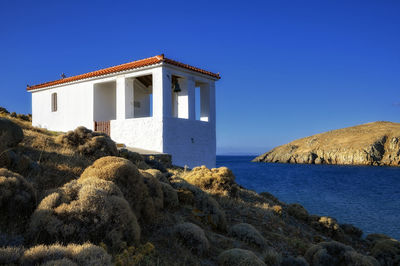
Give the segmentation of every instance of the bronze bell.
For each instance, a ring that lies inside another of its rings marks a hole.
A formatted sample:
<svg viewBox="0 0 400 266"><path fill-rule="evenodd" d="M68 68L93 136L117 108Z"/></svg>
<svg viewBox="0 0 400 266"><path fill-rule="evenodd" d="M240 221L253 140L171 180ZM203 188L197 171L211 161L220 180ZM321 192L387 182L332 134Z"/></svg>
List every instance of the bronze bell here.
<svg viewBox="0 0 400 266"><path fill-rule="evenodd" d="M179 84L178 79L179 78L175 77L173 79L173 92L177 93L181 92L181 89Z"/></svg>

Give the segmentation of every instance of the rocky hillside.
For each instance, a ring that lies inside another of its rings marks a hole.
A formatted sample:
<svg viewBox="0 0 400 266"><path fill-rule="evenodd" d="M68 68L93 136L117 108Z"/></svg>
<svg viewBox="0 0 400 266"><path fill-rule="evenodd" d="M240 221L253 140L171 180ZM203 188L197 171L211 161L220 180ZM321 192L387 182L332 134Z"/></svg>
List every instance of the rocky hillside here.
<svg viewBox="0 0 400 266"><path fill-rule="evenodd" d="M258 162L300 163L313 164L332 164L355 165L377 165L400 166L400 124L389 122L374 122L352 127L335 130L296 140L284 145L275 148L270 151L255 158L253 161Z"/></svg>
<svg viewBox="0 0 400 266"><path fill-rule="evenodd" d="M0 265L193 265L361 265L398 265L400 261L400 243L387 236L375 234L362 238L362 231L352 225L340 223L332 217L311 215L300 204L286 204L267 192L258 193L246 189L236 184L234 174L227 168L209 169L205 167L198 167L189 171L181 168L168 168L160 162L142 158L140 154L118 149L108 136L82 128L64 134L32 127L27 116L12 115L0 110Z"/></svg>

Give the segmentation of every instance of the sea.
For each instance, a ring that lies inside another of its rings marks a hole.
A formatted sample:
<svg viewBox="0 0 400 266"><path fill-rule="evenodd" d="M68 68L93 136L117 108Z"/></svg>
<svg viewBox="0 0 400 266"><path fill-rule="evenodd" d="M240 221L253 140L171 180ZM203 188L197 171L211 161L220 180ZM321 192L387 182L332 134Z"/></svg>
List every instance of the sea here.
<svg viewBox="0 0 400 266"><path fill-rule="evenodd" d="M256 156L217 156L217 167L225 166L231 169L236 177L236 182L246 188L259 192L267 191L287 203L299 203L305 207L310 214L334 217L340 223L352 224L364 231L364 236L371 233L383 233L400 241L400 167L321 165L272 163L262 163L250 162Z"/></svg>

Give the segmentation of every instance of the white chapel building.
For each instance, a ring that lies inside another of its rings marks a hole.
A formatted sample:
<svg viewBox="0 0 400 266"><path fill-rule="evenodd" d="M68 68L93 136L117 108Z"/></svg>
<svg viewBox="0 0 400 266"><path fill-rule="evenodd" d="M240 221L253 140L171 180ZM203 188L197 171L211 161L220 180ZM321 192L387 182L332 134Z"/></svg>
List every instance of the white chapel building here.
<svg viewBox="0 0 400 266"><path fill-rule="evenodd" d="M81 126L92 130L105 132L116 142L134 148L172 155L172 161L174 165L192 167L202 165L209 167L215 167L216 161L216 112L215 81L220 79L220 75L169 59L161 55L156 56L79 75L31 86L28 85L27 90L32 93L32 125L55 131L69 131Z"/></svg>

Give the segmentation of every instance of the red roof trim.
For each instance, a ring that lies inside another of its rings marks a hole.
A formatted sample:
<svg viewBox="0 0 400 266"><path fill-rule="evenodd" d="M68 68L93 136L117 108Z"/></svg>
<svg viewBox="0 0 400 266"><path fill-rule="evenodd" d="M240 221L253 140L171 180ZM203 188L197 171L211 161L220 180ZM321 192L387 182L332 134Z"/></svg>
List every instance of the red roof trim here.
<svg viewBox="0 0 400 266"><path fill-rule="evenodd" d="M214 73L195 67L185 64L166 58L162 54L156 56L123 64L99 70L83 74L65 78L40 84L31 86L26 86L28 91L57 85L75 81L104 75L115 73L122 71L143 67L152 65L157 64L162 62L184 68L220 79L219 73Z"/></svg>

